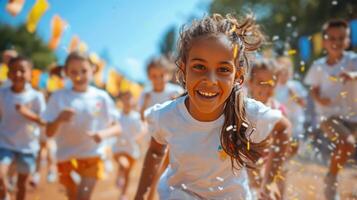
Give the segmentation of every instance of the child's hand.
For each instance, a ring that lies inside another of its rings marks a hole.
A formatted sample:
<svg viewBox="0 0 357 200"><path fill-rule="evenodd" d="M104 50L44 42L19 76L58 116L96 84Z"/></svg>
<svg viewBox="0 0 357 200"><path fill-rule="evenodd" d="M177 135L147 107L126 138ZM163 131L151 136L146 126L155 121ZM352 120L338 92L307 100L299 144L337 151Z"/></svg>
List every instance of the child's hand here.
<svg viewBox="0 0 357 200"><path fill-rule="evenodd" d="M97 133L93 134L91 134L91 136L96 143L100 143L102 140L101 136Z"/></svg>
<svg viewBox="0 0 357 200"><path fill-rule="evenodd" d="M258 199L261 200L279 200L281 199L281 195L279 191L278 187L276 183L272 182L271 184L267 185L260 190Z"/></svg>
<svg viewBox="0 0 357 200"><path fill-rule="evenodd" d="M344 83L348 82L346 81L350 81L354 80L354 78L352 74L347 72L343 72L339 75L343 82Z"/></svg>
<svg viewBox="0 0 357 200"><path fill-rule="evenodd" d="M144 97L144 101L143 106L145 108L147 108L151 99L151 97L150 93L146 93Z"/></svg>
<svg viewBox="0 0 357 200"><path fill-rule="evenodd" d="M27 106L19 104L17 104L16 103L15 108L20 114L25 115L31 112L32 112Z"/></svg>
<svg viewBox="0 0 357 200"><path fill-rule="evenodd" d="M64 109L59 115L57 119L61 122L70 122L75 114L75 111L72 109Z"/></svg>

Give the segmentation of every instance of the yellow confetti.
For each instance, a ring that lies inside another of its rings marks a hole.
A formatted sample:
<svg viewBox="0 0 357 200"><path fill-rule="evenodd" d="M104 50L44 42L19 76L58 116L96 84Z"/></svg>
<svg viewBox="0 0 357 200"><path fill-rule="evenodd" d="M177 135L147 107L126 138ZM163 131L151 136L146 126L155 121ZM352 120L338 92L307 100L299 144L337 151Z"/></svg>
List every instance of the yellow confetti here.
<svg viewBox="0 0 357 200"><path fill-rule="evenodd" d="M336 141L338 137L336 136L332 138L331 137L331 141Z"/></svg>
<svg viewBox="0 0 357 200"><path fill-rule="evenodd" d="M338 163L337 165L338 169L341 169L339 170L343 169L343 166Z"/></svg>
<svg viewBox="0 0 357 200"><path fill-rule="evenodd" d="M78 164L76 159L71 159L70 162L73 167L76 168L78 167Z"/></svg>
<svg viewBox="0 0 357 200"><path fill-rule="evenodd" d="M288 50L287 54L290 56L295 55L297 51L295 49L291 49L289 50Z"/></svg>
<svg viewBox="0 0 357 200"><path fill-rule="evenodd" d="M238 45L236 44L234 44L234 50L233 55L235 60L237 58L238 50Z"/></svg>
<svg viewBox="0 0 357 200"><path fill-rule="evenodd" d="M250 142L248 140L247 145L247 149L249 152L250 148Z"/></svg>
<svg viewBox="0 0 357 200"><path fill-rule="evenodd" d="M301 65L300 70L302 72L306 71L305 70L305 65Z"/></svg>
<svg viewBox="0 0 357 200"><path fill-rule="evenodd" d="M267 85L274 86L275 85L275 81L273 80L267 80L269 81L261 82L259 83L262 85Z"/></svg>
<svg viewBox="0 0 357 200"><path fill-rule="evenodd" d="M338 80L338 78L333 76L330 76L329 79L330 81L337 82Z"/></svg>
<svg viewBox="0 0 357 200"><path fill-rule="evenodd" d="M80 76L77 76L75 79L78 81L81 79Z"/></svg>

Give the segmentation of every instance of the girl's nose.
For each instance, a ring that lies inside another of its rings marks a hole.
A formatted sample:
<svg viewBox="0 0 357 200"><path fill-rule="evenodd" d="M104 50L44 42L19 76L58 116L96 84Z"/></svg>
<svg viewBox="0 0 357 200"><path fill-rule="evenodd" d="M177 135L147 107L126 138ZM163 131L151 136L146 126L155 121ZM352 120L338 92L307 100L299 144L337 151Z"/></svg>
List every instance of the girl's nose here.
<svg viewBox="0 0 357 200"><path fill-rule="evenodd" d="M215 73L213 72L208 72L206 76L206 79L208 83L213 84L217 84L217 77Z"/></svg>

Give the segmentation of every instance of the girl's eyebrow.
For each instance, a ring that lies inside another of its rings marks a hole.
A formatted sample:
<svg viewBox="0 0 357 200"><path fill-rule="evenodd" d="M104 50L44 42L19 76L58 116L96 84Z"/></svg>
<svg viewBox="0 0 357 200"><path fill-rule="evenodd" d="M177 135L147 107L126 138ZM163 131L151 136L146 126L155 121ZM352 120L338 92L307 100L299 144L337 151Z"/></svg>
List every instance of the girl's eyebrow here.
<svg viewBox="0 0 357 200"><path fill-rule="evenodd" d="M232 65L234 64L230 61L221 61L220 64L223 64Z"/></svg>
<svg viewBox="0 0 357 200"><path fill-rule="evenodd" d="M201 58L195 58L195 57L190 60L192 61L196 61L207 62L207 61Z"/></svg>

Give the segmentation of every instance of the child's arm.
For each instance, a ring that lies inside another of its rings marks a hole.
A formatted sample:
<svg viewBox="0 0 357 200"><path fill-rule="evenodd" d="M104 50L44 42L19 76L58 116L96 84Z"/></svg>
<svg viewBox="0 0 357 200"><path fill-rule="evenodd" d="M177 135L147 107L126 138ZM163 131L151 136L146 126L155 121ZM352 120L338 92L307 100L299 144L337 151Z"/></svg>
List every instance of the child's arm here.
<svg viewBox="0 0 357 200"><path fill-rule="evenodd" d="M47 123L46 134L48 137L52 137L55 134L59 127L62 123L71 121L71 120L75 113L75 111L71 109L66 109L62 111L54 121L50 122Z"/></svg>
<svg viewBox="0 0 357 200"><path fill-rule="evenodd" d="M349 81L353 81L357 80L357 72L355 71L351 72L344 72L340 74L340 76L343 80L344 82Z"/></svg>
<svg viewBox="0 0 357 200"><path fill-rule="evenodd" d="M156 139L151 139L150 147L149 148L146 154L146 155L141 175L138 188L136 193L135 200L143 200L145 195L149 190L156 174L159 169L160 164L165 154L166 148L166 146L159 143L154 140Z"/></svg>
<svg viewBox="0 0 357 200"><path fill-rule="evenodd" d="M314 100L324 106L329 106L331 104L331 100L328 98L322 98L320 95L320 88L315 86L314 85L311 89L311 95Z"/></svg>
<svg viewBox="0 0 357 200"><path fill-rule="evenodd" d="M93 134L89 133L89 135L92 135L93 139L98 143L100 143L103 139L119 135L122 132L121 127L119 123L113 122L108 128L98 131L97 132Z"/></svg>
<svg viewBox="0 0 357 200"><path fill-rule="evenodd" d="M262 193L267 194L267 191L270 191L269 186L274 182L279 181L283 181L284 178L280 176L281 172L283 163L286 159L286 156L289 149L289 142L291 131L291 125L287 118L284 117L276 123L272 132L273 142L272 144L273 146L269 153L269 156L266 164L265 165L265 173L263 178L261 187Z"/></svg>
<svg viewBox="0 0 357 200"><path fill-rule="evenodd" d="M145 121L145 117L144 113L145 111L148 107L150 101L151 95L150 97L150 93L145 93L144 98L144 100L139 112L140 112L141 120L144 121Z"/></svg>
<svg viewBox="0 0 357 200"><path fill-rule="evenodd" d="M47 125L46 124L42 118L37 114L30 109L24 105L17 104L16 106L16 110L24 117L29 120L36 123L41 126Z"/></svg>

